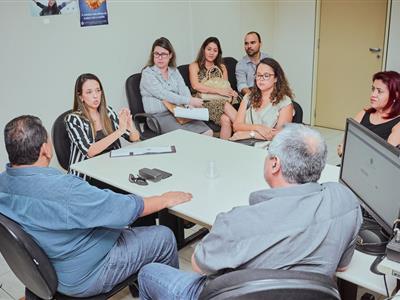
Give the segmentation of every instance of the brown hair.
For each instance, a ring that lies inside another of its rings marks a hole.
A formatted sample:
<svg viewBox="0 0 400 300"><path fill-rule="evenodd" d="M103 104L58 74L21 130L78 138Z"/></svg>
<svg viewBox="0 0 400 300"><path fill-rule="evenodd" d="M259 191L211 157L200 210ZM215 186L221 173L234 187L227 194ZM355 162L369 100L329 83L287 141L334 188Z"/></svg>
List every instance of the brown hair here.
<svg viewBox="0 0 400 300"><path fill-rule="evenodd" d="M150 66L154 66L154 56L153 54L155 47L159 46L160 47L166 49L171 55L172 53L171 58L169 61L168 66L171 67L176 68L176 54L174 49L172 45L168 39L164 37L161 37L157 39L153 43L150 54L149 59L145 67Z"/></svg>
<svg viewBox="0 0 400 300"><path fill-rule="evenodd" d="M88 80L94 80L98 82L101 90L102 91L100 104L98 108L100 115L100 119L102 130L105 135L109 135L114 131L112 125L111 119L108 115L108 111L104 91L102 85L99 79L96 75L88 73L80 75L77 79L75 84L74 97L73 112L79 113L88 120L91 126L93 137L95 137L95 128L94 123L92 119L86 106L80 98L82 94L82 88L84 83Z"/></svg>
<svg viewBox="0 0 400 300"><path fill-rule="evenodd" d="M221 65L223 64L222 55L222 49L219 41L218 38L214 37L208 37L202 44L199 50L197 57L195 61L198 65L200 70L204 68L205 68L205 48L211 43L215 43L217 46L218 50L218 54L214 62L215 65L222 70Z"/></svg>
<svg viewBox="0 0 400 300"><path fill-rule="evenodd" d="M293 100L294 95L290 87L283 70L279 63L275 60L271 58L264 58L257 64L256 71L257 71L260 64L265 64L271 67L274 72L274 76L277 80L273 88L270 98L272 105L276 105L286 96ZM256 81L256 76L255 80L250 97L250 100L254 108L260 108L262 101L262 96L261 91L258 87Z"/></svg>

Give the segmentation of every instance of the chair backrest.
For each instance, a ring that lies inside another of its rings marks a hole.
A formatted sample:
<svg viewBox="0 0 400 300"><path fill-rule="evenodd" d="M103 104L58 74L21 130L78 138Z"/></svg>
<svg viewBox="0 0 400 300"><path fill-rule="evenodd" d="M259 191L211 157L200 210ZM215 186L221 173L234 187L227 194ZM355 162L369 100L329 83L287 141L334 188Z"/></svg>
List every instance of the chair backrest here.
<svg viewBox="0 0 400 300"><path fill-rule="evenodd" d="M303 123L303 111L301 107L298 102L292 101L295 114L294 114L292 122L295 123Z"/></svg>
<svg viewBox="0 0 400 300"><path fill-rule="evenodd" d="M137 73L132 75L126 80L126 84L125 85L129 108L133 116L137 114L138 113L144 113L144 111L140 89L141 73Z"/></svg>
<svg viewBox="0 0 400 300"><path fill-rule="evenodd" d="M308 300L317 300L321 299L328 300L341 300L336 285L332 279L325 275L316 273L288 270L246 269L232 272L220 276L206 284L201 294L199 299L206 300L221 300L225 299L238 300L258 299L269 300L293 300L297 299Z"/></svg>
<svg viewBox="0 0 400 300"><path fill-rule="evenodd" d="M191 87L189 73L189 64L184 64L186 65L182 65L178 66L178 69L180 73L183 78L186 85L186 86L190 88Z"/></svg>
<svg viewBox="0 0 400 300"><path fill-rule="evenodd" d="M236 65L238 61L235 58L231 57L224 57L223 60L228 72L228 79L231 85L232 89L237 90L237 83L235 71L236 71Z"/></svg>
<svg viewBox="0 0 400 300"><path fill-rule="evenodd" d="M26 288L42 299L52 299L56 291L58 283L57 276L53 267L47 256L32 238L32 237L23 230L20 225L2 214L0 214L0 251L9 266L18 279L24 284Z"/></svg>
<svg viewBox="0 0 400 300"><path fill-rule="evenodd" d="M52 130L52 138L54 147L56 154L57 159L60 165L66 170L68 170L69 166L71 146L71 142L68 134L64 120L67 114L71 113L73 110L68 110L57 117L53 125Z"/></svg>

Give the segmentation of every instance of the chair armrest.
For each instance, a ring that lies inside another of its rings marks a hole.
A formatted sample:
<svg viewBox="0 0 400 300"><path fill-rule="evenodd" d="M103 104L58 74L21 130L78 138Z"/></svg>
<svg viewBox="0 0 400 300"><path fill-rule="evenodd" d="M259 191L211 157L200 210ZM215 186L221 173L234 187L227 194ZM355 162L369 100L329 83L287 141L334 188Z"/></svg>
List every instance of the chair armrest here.
<svg viewBox="0 0 400 300"><path fill-rule="evenodd" d="M141 137L142 137L144 132L144 127L146 127L153 131L158 135L162 134L161 133L161 129L158 121L152 114L144 113L138 113L134 115L133 120L134 118L134 123L136 128L139 132ZM148 127L147 123L147 119L150 119L154 125L156 130L155 131ZM143 127L142 127L139 125L143 123L144 124Z"/></svg>

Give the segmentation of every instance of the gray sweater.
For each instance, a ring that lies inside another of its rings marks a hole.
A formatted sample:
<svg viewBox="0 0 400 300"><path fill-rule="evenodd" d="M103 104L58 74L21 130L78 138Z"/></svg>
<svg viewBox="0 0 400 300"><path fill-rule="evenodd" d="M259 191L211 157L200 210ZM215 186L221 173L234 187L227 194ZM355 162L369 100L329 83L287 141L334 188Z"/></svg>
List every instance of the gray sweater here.
<svg viewBox="0 0 400 300"><path fill-rule="evenodd" d="M142 72L142 76L140 84L140 91L142 96L143 106L146 113L150 113L152 114L167 111L167 109L161 101L166 100L177 105L182 104L189 104L191 98L191 94L189 89L186 85L179 71L175 68L168 67L168 80L164 79L158 67L154 66L146 67Z"/></svg>

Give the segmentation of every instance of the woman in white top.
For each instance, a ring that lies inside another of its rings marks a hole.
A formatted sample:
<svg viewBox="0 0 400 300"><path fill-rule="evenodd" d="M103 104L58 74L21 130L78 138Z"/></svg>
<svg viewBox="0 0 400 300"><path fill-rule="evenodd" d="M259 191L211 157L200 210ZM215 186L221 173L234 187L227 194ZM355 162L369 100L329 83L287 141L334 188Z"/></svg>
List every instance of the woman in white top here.
<svg viewBox="0 0 400 300"><path fill-rule="evenodd" d="M283 125L292 121L294 111L292 103L293 95L286 78L284 72L278 62L271 58L265 58L260 61L256 68L255 83L251 93L246 95L241 103L233 125L234 135L229 139L236 140L252 138L271 141L276 134Z"/></svg>

